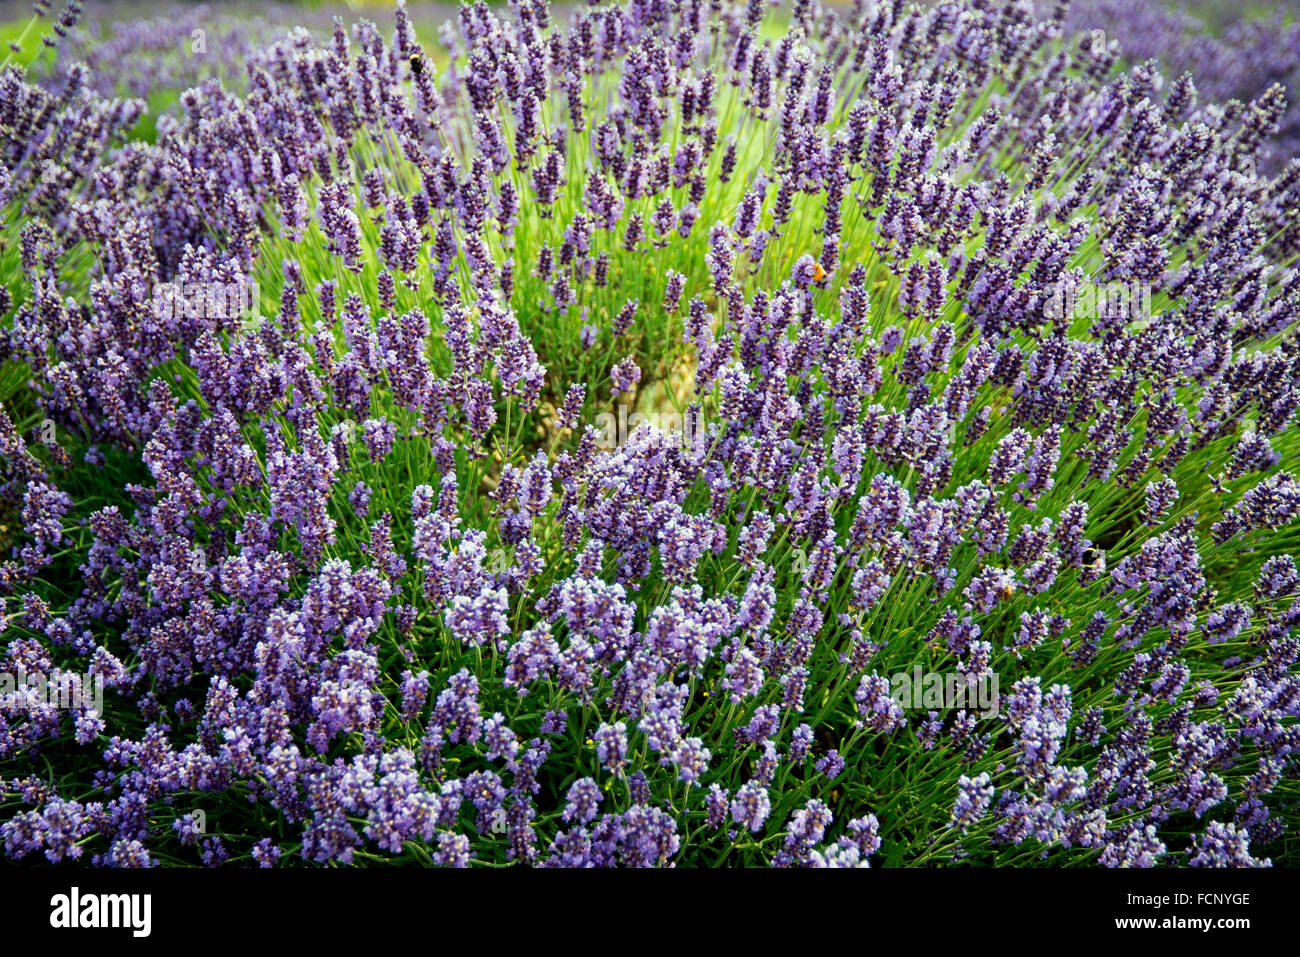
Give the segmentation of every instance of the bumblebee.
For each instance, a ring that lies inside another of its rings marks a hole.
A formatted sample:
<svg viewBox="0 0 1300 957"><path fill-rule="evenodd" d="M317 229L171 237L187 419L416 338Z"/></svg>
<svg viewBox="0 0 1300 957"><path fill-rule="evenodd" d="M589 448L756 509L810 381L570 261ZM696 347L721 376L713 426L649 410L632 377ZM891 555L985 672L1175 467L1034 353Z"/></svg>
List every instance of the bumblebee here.
<svg viewBox="0 0 1300 957"><path fill-rule="evenodd" d="M421 74L423 65L421 56L417 53L410 56L410 66L413 74L417 76Z"/></svg>
<svg viewBox="0 0 1300 957"><path fill-rule="evenodd" d="M818 262L814 262L813 282L821 282L826 277L827 273L823 266Z"/></svg>

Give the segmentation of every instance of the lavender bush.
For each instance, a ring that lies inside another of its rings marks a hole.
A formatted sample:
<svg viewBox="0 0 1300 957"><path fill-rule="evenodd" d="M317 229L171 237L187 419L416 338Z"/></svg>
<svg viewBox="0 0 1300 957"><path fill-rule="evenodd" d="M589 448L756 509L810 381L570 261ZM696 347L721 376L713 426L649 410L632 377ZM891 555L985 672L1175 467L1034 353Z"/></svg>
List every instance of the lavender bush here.
<svg viewBox="0 0 1300 957"><path fill-rule="evenodd" d="M213 60L175 65L189 32L125 27L107 54L74 30L78 4L36 22L54 51L0 72L0 482L13 553L1 567L5 675L41 676L63 699L22 680L0 688L0 832L7 857L112 866L414 863L567 866L974 864L1261 866L1293 860L1299 740L1300 346L1300 161L1261 165L1288 107L1282 85L1230 104L1066 25L1067 5L961 0L931 6L648 0L575 6L564 23L543 0L464 5L434 41L398 6L392 22L212 34ZM991 707L898 693L898 676L925 672L1001 688Z"/></svg>
<svg viewBox="0 0 1300 957"><path fill-rule="evenodd" d="M1300 85L1300 21L1295 18L1296 6L1292 0L1279 0L1279 7L1266 17L1231 19L1218 31L1209 30L1204 20L1210 19L1215 9L1231 11L1234 7L1210 3L1208 8L1188 12L1155 3L1135 3L1118 0L1082 0L1072 5L1064 23L1066 30L1085 32L1105 46L1114 41L1124 58L1135 63L1156 58L1172 76L1191 71L1203 96L1231 111L1242 110L1242 105L1276 84L1282 85L1290 105L1279 118L1279 128L1257 152L1258 165L1276 175L1290 159L1300 154L1300 104L1296 100Z"/></svg>

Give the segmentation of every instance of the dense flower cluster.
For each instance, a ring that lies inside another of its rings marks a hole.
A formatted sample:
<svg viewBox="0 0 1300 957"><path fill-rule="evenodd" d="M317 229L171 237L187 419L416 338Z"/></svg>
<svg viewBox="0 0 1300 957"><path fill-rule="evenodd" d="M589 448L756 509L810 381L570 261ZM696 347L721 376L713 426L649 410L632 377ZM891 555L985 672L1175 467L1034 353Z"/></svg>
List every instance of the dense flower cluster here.
<svg viewBox="0 0 1300 957"><path fill-rule="evenodd" d="M1294 98L1300 79L1300 23L1288 14L1287 4L1280 4L1266 17L1233 19L1219 30L1208 28L1204 20L1218 5L1202 4L1190 12L1160 4L1128 3L1121 0L1077 0L1064 22L1066 29L1082 33L1100 49L1113 48L1115 53L1136 61L1158 59L1171 77L1192 73L1195 87L1227 111L1239 111L1258 93L1276 83L1284 84L1291 99L1279 121L1277 133L1259 147L1258 163L1275 174L1300 152L1300 103ZM1193 82L1183 79L1184 88L1190 90Z"/></svg>
<svg viewBox="0 0 1300 957"><path fill-rule="evenodd" d="M1067 3L862 0L849 7L712 0L633 0L577 6L563 22L544 0L514 0L506 10L466 2L432 44L398 5L394 23L237 34L212 68L150 71L149 45L189 34L134 26L98 47L73 33L46 69L0 71L0 359L15 372L0 418L0 497L18 532L0 569L4 672L67 674L104 686L102 708L37 702L22 689L0 694L0 831L6 856L109 865L517 861L542 866L726 864L826 867L967 861L1266 866L1295 817L1300 746L1300 488L1293 473L1300 451L1300 161L1274 163L1286 92L1280 84L1228 106L1080 32ZM890 676L919 669L1002 683L995 707L898 700ZM1060 312L1061 288L1142 287L1149 310ZM159 308L161 288L252 290L252 309ZM193 80L146 137L143 97ZM52 32L71 32L75 2Z"/></svg>

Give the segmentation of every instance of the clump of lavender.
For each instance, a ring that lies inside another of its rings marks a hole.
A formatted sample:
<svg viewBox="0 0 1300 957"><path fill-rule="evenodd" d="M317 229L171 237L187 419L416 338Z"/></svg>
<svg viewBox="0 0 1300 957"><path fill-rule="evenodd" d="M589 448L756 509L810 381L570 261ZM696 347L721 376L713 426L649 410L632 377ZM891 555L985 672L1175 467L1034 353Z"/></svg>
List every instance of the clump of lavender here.
<svg viewBox="0 0 1300 957"><path fill-rule="evenodd" d="M1 677L42 676L73 693L52 702L29 683L0 683L0 836L6 857L110 866L517 862L542 866L856 866L945 862L1213 866L1282 864L1295 821L1300 410L1298 163L1278 163L1275 136L1290 117L1282 84L1235 102L1074 28L1065 8L962 0L931 6L641 2L577 6L562 19L542 0L518 0L504 10L467 2L437 38L422 36L400 4L392 22L239 32L210 67L177 68L140 24L99 43L62 20L41 59L0 68L0 496L13 536L0 563ZM924 672L1003 689L991 703L897 680ZM174 98L145 137L142 100L171 90Z"/></svg>

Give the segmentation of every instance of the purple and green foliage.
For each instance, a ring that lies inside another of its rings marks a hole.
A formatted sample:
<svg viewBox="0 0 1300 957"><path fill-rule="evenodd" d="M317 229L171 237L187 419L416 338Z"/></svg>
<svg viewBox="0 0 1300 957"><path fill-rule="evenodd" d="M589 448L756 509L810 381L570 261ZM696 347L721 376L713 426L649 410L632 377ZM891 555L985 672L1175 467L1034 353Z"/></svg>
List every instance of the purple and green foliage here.
<svg viewBox="0 0 1300 957"><path fill-rule="evenodd" d="M500 864L579 866L947 864L1213 866L1295 863L1300 794L1300 335L1300 161L1280 153L1296 59L1247 101L1227 101L1096 34L1070 5L960 0L927 5L635 0L568 5L521 0L466 4L435 34L406 14L315 31L182 18L93 40L42 2L37 25L54 49L0 69L0 535L0 672L76 691L61 700L22 680L0 686L0 835L8 858L105 865ZM1001 689L991 707L898 691L898 677L926 673Z"/></svg>

